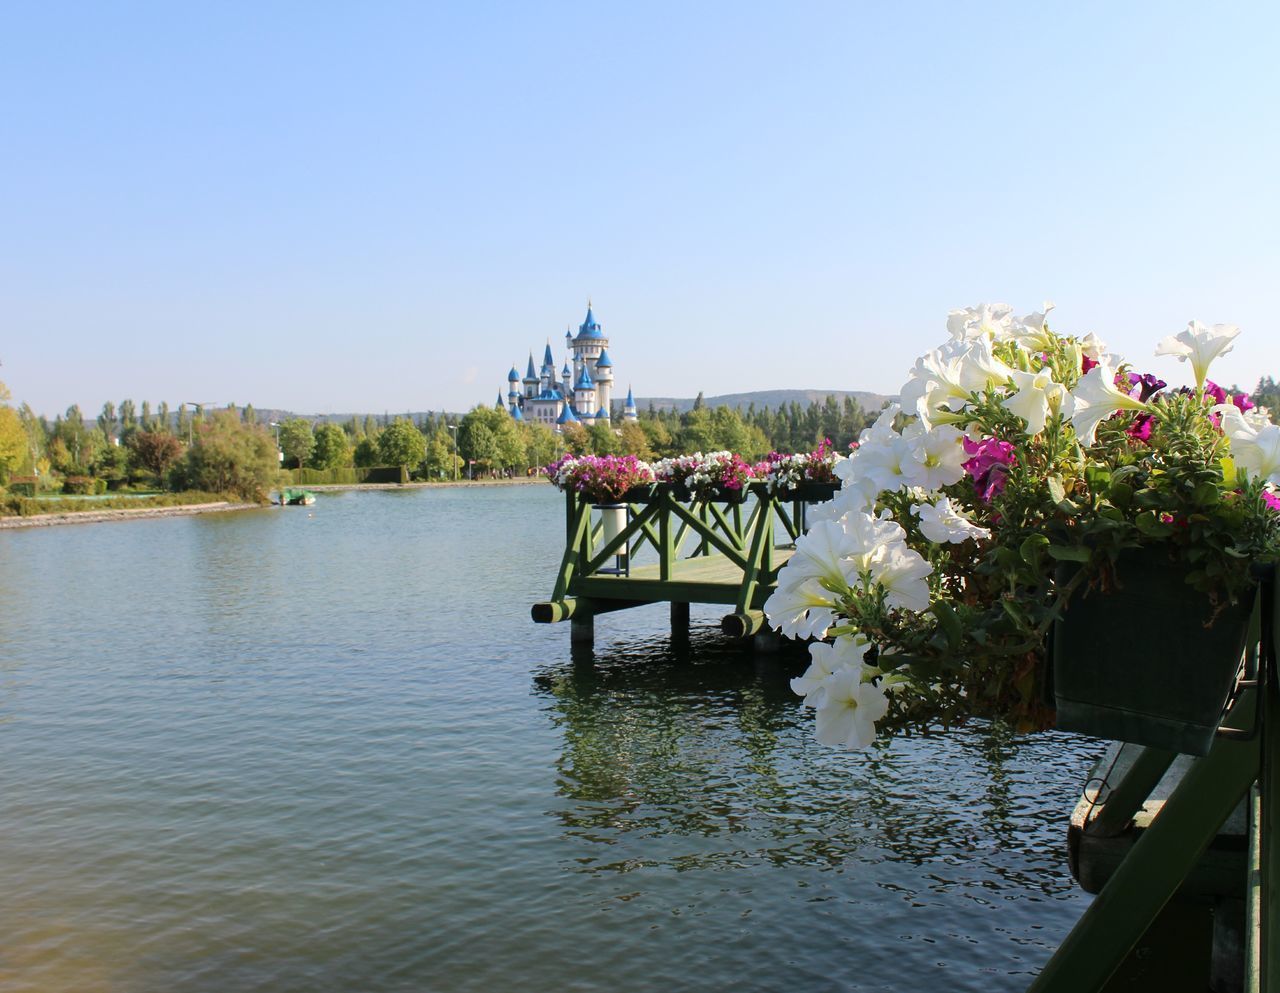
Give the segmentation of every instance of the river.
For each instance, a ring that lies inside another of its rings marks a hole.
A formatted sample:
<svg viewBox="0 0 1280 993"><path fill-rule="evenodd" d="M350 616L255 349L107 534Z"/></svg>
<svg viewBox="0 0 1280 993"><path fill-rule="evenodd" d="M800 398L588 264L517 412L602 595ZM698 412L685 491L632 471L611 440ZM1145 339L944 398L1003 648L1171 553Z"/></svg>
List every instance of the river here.
<svg viewBox="0 0 1280 993"><path fill-rule="evenodd" d="M90 993L385 991L671 991L1022 990L1087 905L1066 871L1065 822L1098 744L1062 733L1019 736L980 724L929 739L900 740L854 755L812 741L812 719L786 685L803 660L754 656L723 641L716 608L695 608L689 642L672 644L664 606L598 618L594 651L570 653L567 625L533 626L527 607L549 593L563 545L563 503L549 486L325 493L315 506L0 533L0 990Z"/></svg>

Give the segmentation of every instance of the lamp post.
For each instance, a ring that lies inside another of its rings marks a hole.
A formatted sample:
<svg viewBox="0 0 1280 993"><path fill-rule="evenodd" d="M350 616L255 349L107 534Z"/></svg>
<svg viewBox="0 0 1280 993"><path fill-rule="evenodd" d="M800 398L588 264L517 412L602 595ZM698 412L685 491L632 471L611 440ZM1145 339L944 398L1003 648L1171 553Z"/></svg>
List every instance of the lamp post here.
<svg viewBox="0 0 1280 993"><path fill-rule="evenodd" d="M284 458L282 450L280 446L280 423L272 421L268 424L275 429L275 441L277 448L278 462L282 464Z"/></svg>
<svg viewBox="0 0 1280 993"><path fill-rule="evenodd" d="M458 424L448 424L447 426L452 435L454 455L453 466L454 471L453 474L454 482L458 482L458 457L457 434Z"/></svg>

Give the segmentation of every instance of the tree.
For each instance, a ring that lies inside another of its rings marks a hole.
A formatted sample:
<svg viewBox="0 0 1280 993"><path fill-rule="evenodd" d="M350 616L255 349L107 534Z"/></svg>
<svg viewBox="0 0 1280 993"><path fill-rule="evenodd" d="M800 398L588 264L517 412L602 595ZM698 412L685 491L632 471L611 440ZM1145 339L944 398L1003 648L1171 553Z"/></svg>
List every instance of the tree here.
<svg viewBox="0 0 1280 993"><path fill-rule="evenodd" d="M292 468L300 468L311 455L315 446L315 440L311 423L303 418L292 418L279 426L279 440L280 450L284 455L286 463L293 462Z"/></svg>
<svg viewBox="0 0 1280 993"><path fill-rule="evenodd" d="M620 454L621 448L618 437L614 434L612 428L605 422L593 422L588 429L591 449L594 454L602 456Z"/></svg>
<svg viewBox="0 0 1280 993"><path fill-rule="evenodd" d="M23 420L19 413L7 404L0 404L0 480L6 476L20 465L28 452L28 437ZM0 382L0 399L8 399L8 391Z"/></svg>
<svg viewBox="0 0 1280 993"><path fill-rule="evenodd" d="M176 463L182 453L182 445L174 436L166 432L154 431L137 431L131 437L128 443L128 448L136 465L160 478L164 476L172 465Z"/></svg>
<svg viewBox="0 0 1280 993"><path fill-rule="evenodd" d="M346 465L351 455L344 430L336 425L326 423L318 426L314 432L314 445L310 458L310 465L318 469L332 469L341 467Z"/></svg>
<svg viewBox="0 0 1280 993"><path fill-rule="evenodd" d="M116 433L117 415L115 406L110 400L103 404L102 410L97 419L97 426L109 440Z"/></svg>
<svg viewBox="0 0 1280 993"><path fill-rule="evenodd" d="M421 433L411 421L399 418L384 429L378 439L378 451L383 464L404 467L416 466L423 461L426 453L426 441Z"/></svg>
<svg viewBox="0 0 1280 993"><path fill-rule="evenodd" d="M552 430L544 425L530 422L526 422L521 425L525 448L525 466L530 467L542 467L554 460L558 446L555 434Z"/></svg>
<svg viewBox="0 0 1280 993"><path fill-rule="evenodd" d="M651 460L655 458L655 452L649 441L648 434L638 421L624 421L620 430L619 443L622 453L633 455L642 460Z"/></svg>
<svg viewBox="0 0 1280 993"><path fill-rule="evenodd" d="M234 494L242 498L264 502L267 491L274 483L278 475L277 450L273 439L262 427L243 423L234 413L221 411L203 421L194 432L193 442L178 470L174 481L186 488Z"/></svg>
<svg viewBox="0 0 1280 993"><path fill-rule="evenodd" d="M437 429L427 440L426 452L423 462L424 471L429 478L446 479L455 479L461 467L461 459L455 455L452 440L445 429Z"/></svg>
<svg viewBox="0 0 1280 993"><path fill-rule="evenodd" d="M359 468L366 468L378 466L380 457L376 440L368 437L361 437L354 447L352 455L353 465Z"/></svg>
<svg viewBox="0 0 1280 993"><path fill-rule="evenodd" d="M575 455L581 455L588 454L590 449L590 438L585 428L579 423L570 423L563 426L561 436L567 451Z"/></svg>

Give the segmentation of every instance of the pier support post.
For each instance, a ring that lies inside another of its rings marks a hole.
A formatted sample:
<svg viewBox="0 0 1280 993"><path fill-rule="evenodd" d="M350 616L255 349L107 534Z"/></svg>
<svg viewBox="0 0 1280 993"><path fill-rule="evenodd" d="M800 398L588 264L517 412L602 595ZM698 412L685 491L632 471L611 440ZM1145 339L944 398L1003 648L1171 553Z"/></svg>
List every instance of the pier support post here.
<svg viewBox="0 0 1280 993"><path fill-rule="evenodd" d="M778 632L766 627L751 637L752 648L755 652L771 654L777 653L781 649L782 637Z"/></svg>
<svg viewBox="0 0 1280 993"><path fill-rule="evenodd" d="M594 640L594 615L589 612L582 612L573 614L570 623L570 640L572 644L591 645Z"/></svg>
<svg viewBox="0 0 1280 993"><path fill-rule="evenodd" d="M687 637L690 625L690 604L686 602L672 601L670 605L670 614L671 632L673 637Z"/></svg>

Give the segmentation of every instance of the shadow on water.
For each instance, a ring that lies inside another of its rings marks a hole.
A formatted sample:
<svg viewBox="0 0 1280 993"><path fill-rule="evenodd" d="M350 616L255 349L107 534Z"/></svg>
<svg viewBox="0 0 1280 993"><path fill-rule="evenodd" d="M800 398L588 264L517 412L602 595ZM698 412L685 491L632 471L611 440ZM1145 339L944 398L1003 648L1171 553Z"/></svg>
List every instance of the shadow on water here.
<svg viewBox="0 0 1280 993"><path fill-rule="evenodd" d="M804 651L762 656L726 643L717 633L695 630L688 642L623 641L594 650L576 649L569 662L545 667L534 674L534 686L563 739L557 769L557 793L564 803L551 812L575 846L578 871L601 873L663 867L683 870L772 864L841 872L856 865L901 864L924 868L929 889L957 886L1054 898L1072 890L1064 852L1066 821L1084 766L1077 739L1055 734L1021 736L1000 725L979 723L928 737L882 742L861 754L829 749L812 740L812 716L787 685L807 664Z"/></svg>

